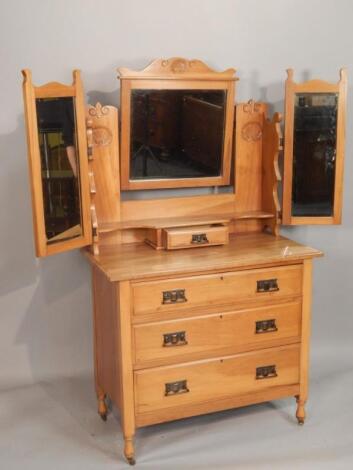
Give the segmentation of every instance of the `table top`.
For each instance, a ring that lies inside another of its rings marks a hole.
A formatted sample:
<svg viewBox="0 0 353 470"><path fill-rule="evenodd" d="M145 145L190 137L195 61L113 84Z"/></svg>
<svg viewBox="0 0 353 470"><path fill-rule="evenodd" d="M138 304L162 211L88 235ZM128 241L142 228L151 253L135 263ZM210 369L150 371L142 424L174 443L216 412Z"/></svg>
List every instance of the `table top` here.
<svg viewBox="0 0 353 470"><path fill-rule="evenodd" d="M146 244L132 244L105 246L100 247L100 255L94 255L88 250L83 251L92 264L98 267L107 276L110 281L139 280L212 272L218 272L230 270L251 268L260 266L292 263L324 255L320 251L280 236L276 237L270 234L262 233L251 233L247 234L239 234L232 237L229 244L225 245L168 251L155 249Z"/></svg>

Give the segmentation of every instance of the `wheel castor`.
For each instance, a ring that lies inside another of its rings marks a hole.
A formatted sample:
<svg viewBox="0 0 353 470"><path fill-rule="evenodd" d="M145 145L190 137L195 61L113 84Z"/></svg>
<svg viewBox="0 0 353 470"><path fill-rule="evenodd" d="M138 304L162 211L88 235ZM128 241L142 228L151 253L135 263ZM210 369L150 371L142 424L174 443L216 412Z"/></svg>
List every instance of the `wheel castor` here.
<svg viewBox="0 0 353 470"><path fill-rule="evenodd" d="M131 464L132 466L135 465L136 462L134 457L129 457L131 458L127 458L127 460L130 466Z"/></svg>

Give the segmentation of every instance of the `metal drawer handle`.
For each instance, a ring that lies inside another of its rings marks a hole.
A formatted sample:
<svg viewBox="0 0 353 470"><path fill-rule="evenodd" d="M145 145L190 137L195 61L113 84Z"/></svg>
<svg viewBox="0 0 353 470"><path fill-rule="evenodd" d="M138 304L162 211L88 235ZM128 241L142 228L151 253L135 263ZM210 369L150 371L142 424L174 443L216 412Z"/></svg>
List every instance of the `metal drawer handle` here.
<svg viewBox="0 0 353 470"><path fill-rule="evenodd" d="M181 346L189 344L186 340L186 333L185 331L181 331L179 332L163 334L164 341L163 342L163 347Z"/></svg>
<svg viewBox="0 0 353 470"><path fill-rule="evenodd" d="M178 382L166 383L165 386L165 397L169 396L181 394L190 392L189 391L187 387L187 380L176 381Z"/></svg>
<svg viewBox="0 0 353 470"><path fill-rule="evenodd" d="M192 234L191 244L208 244L209 242L208 238L206 233L201 233L199 234Z"/></svg>
<svg viewBox="0 0 353 470"><path fill-rule="evenodd" d="M268 319L270 320L256 321L256 329L255 333L258 334L273 332L279 331L276 325L276 320L274 319Z"/></svg>
<svg viewBox="0 0 353 470"><path fill-rule="evenodd" d="M270 365L268 366L264 366L256 368L256 380L267 379L277 377L276 365Z"/></svg>
<svg viewBox="0 0 353 470"><path fill-rule="evenodd" d="M258 293L263 292L270 292L279 291L278 282L278 280L276 279L268 279L266 280L261 280L257 281L257 291Z"/></svg>
<svg viewBox="0 0 353 470"><path fill-rule="evenodd" d="M177 289L175 290L167 291L163 291L162 304L171 304L187 302L187 300L185 296L185 289Z"/></svg>

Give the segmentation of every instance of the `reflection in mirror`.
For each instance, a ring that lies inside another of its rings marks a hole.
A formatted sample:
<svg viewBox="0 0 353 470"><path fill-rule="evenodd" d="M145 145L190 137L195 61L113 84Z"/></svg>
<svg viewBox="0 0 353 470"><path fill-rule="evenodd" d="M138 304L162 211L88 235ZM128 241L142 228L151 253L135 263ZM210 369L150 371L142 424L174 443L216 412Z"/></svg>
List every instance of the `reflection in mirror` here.
<svg viewBox="0 0 353 470"><path fill-rule="evenodd" d="M36 98L36 105L41 163L41 167L44 209L45 229L48 244L74 238L82 235L78 165L78 148L76 138L76 125L74 97L63 97L61 98Z"/></svg>
<svg viewBox="0 0 353 470"><path fill-rule="evenodd" d="M337 115L338 93L296 93L295 98L294 121L293 163L292 216L333 216L336 154Z"/></svg>
<svg viewBox="0 0 353 470"><path fill-rule="evenodd" d="M210 177L222 175L222 165L225 116L227 94L226 90L141 90L136 89L131 91L131 125L130 148L130 179L135 180Z"/></svg>

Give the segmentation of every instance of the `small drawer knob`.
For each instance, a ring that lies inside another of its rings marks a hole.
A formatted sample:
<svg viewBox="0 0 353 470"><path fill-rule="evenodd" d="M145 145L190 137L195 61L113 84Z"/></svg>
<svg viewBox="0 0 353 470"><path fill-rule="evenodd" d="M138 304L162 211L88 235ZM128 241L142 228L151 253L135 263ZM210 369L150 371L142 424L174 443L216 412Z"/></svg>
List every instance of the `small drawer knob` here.
<svg viewBox="0 0 353 470"><path fill-rule="evenodd" d="M273 378L277 377L276 365L269 365L267 366L263 366L256 368L256 380L259 380Z"/></svg>
<svg viewBox="0 0 353 470"><path fill-rule="evenodd" d="M268 320L256 321L256 326L255 333L258 334L274 332L278 331L278 330L275 319L270 319Z"/></svg>
<svg viewBox="0 0 353 470"><path fill-rule="evenodd" d="M180 346L187 345L188 343L186 339L186 332L184 331L178 331L180 332L168 333L163 335L164 340L163 341L163 347L167 347Z"/></svg>
<svg viewBox="0 0 353 470"><path fill-rule="evenodd" d="M279 291L278 280L276 279L267 279L265 280L261 280L257 281L257 291L258 293L265 292L270 292Z"/></svg>
<svg viewBox="0 0 353 470"><path fill-rule="evenodd" d="M168 383L165 384L165 396L171 396L190 392L187 386L187 380L182 380L180 381Z"/></svg>
<svg viewBox="0 0 353 470"><path fill-rule="evenodd" d="M187 301L185 294L185 289L178 289L174 290L168 291L163 291L162 296L162 304L169 304L182 303Z"/></svg>
<svg viewBox="0 0 353 470"><path fill-rule="evenodd" d="M208 238L206 233L200 233L198 234L192 234L191 244L208 244L209 242Z"/></svg>

